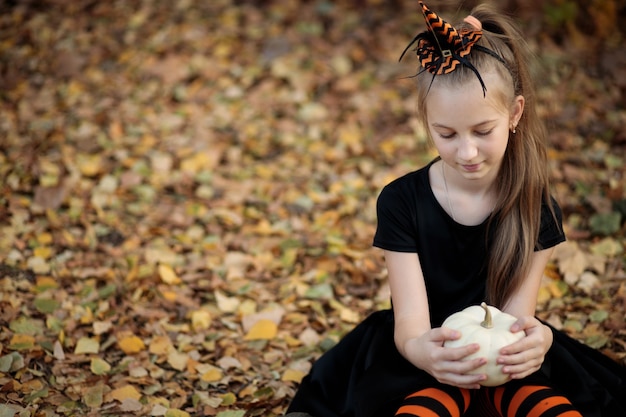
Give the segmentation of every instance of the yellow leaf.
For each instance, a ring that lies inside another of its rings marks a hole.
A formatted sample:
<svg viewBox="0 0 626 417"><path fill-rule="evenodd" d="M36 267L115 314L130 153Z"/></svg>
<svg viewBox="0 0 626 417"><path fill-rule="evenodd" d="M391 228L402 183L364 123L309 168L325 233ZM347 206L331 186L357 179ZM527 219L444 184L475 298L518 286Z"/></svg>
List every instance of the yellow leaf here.
<svg viewBox="0 0 626 417"><path fill-rule="evenodd" d="M343 308L340 313L340 317L344 322L356 324L360 321L360 317L359 313L350 309L346 308Z"/></svg>
<svg viewBox="0 0 626 417"><path fill-rule="evenodd" d="M210 168L212 164L211 165L211 161L210 155L204 152L198 152L191 156L182 160L180 166L181 171L190 173L194 174L204 169Z"/></svg>
<svg viewBox="0 0 626 417"><path fill-rule="evenodd" d="M168 409L165 413L165 417L190 417L190 414L184 411L177 409Z"/></svg>
<svg viewBox="0 0 626 417"><path fill-rule="evenodd" d="M76 160L77 166L83 176L88 177L94 177L102 171L102 166L103 162L100 154L86 155L88 154L78 154Z"/></svg>
<svg viewBox="0 0 626 417"><path fill-rule="evenodd" d="M33 336L26 334L16 334L11 338L11 342L9 342L9 349L16 350L25 350L32 349L35 345L35 339Z"/></svg>
<svg viewBox="0 0 626 417"><path fill-rule="evenodd" d="M99 358L92 358L91 361L90 368L93 374L98 375L104 375L108 373L111 369L111 365L104 360Z"/></svg>
<svg viewBox="0 0 626 417"><path fill-rule="evenodd" d="M143 341L138 337L133 335L129 336L123 338L118 341L118 345L124 353L129 354L137 353L145 349L145 345Z"/></svg>
<svg viewBox="0 0 626 417"><path fill-rule="evenodd" d="M277 324L270 320L266 319L261 319L253 325L245 336L243 340L268 340L274 338L277 334L278 328Z"/></svg>
<svg viewBox="0 0 626 417"><path fill-rule="evenodd" d="M218 308L223 312L227 313L231 313L235 312L240 304L240 300L235 297L229 297L225 295L219 291L215 291L215 296L217 303Z"/></svg>
<svg viewBox="0 0 626 417"><path fill-rule="evenodd" d="M35 257L38 257L43 259L47 259L51 257L52 255L52 249L48 246L41 246L33 249L33 253Z"/></svg>
<svg viewBox="0 0 626 417"><path fill-rule="evenodd" d="M174 285L178 284L182 282L173 269L173 268L168 265L164 264L159 264L158 271L162 281L167 284Z"/></svg>
<svg viewBox="0 0 626 417"><path fill-rule="evenodd" d="M305 375L305 373L301 371L293 369L287 369L284 373L281 379L283 381L293 381L299 383Z"/></svg>
<svg viewBox="0 0 626 417"><path fill-rule="evenodd" d="M81 315L80 320L81 324L89 324L93 322L94 321L94 317L92 309L88 307L84 309L84 313Z"/></svg>
<svg viewBox="0 0 626 417"><path fill-rule="evenodd" d="M38 243L41 245L47 245L52 243L53 239L52 235L48 232L45 232L38 234L36 238Z"/></svg>
<svg viewBox="0 0 626 417"><path fill-rule="evenodd" d="M121 402L127 399L140 400L141 396L140 392L132 385L126 385L116 389L110 392L108 396L112 399Z"/></svg>
<svg viewBox="0 0 626 417"><path fill-rule="evenodd" d="M198 310L191 313L192 326L194 330L205 330L209 328L211 324L211 316L209 311L203 310Z"/></svg>
<svg viewBox="0 0 626 417"><path fill-rule="evenodd" d="M302 343L300 340L299 340L290 335L286 335L285 337L285 341L289 347L297 347L303 344Z"/></svg>
<svg viewBox="0 0 626 417"><path fill-rule="evenodd" d="M547 287L547 285L542 285L539 289L538 293L537 302L540 305L545 303L549 301L552 297L552 295L550 291Z"/></svg>
<svg viewBox="0 0 626 417"><path fill-rule="evenodd" d="M170 338L167 336L156 336L151 340L149 347L149 353L157 355L167 355L173 348Z"/></svg>
<svg viewBox="0 0 626 417"><path fill-rule="evenodd" d="M85 354L92 353L94 354L99 352L100 345L98 340L93 338L81 337L77 342L74 353L77 354Z"/></svg>
<svg viewBox="0 0 626 417"><path fill-rule="evenodd" d="M250 384L248 385L238 392L238 396L239 394L240 398L244 398L247 396L253 396L257 389L257 387L252 384Z"/></svg>
<svg viewBox="0 0 626 417"><path fill-rule="evenodd" d="M223 374L221 370L219 368L215 367L211 367L208 371L204 372L201 377L201 380L205 382L215 382L220 380L223 378Z"/></svg>
<svg viewBox="0 0 626 417"><path fill-rule="evenodd" d="M363 153L362 137L362 133L357 125L351 124L349 125L345 125L339 129L338 134L340 141L348 146L353 153L358 154Z"/></svg>
<svg viewBox="0 0 626 417"><path fill-rule="evenodd" d="M552 281L548 283L546 287L548 291L549 291L553 298L562 298L564 295L567 289L565 284L561 281Z"/></svg>
<svg viewBox="0 0 626 417"><path fill-rule="evenodd" d="M236 395L230 392L225 394L221 395L222 401L221 406L230 406L236 403L237 399Z"/></svg>
<svg viewBox="0 0 626 417"><path fill-rule="evenodd" d="M165 300L172 302L176 300L178 296L176 292L174 291L165 290L161 290L161 294Z"/></svg>
<svg viewBox="0 0 626 417"><path fill-rule="evenodd" d="M119 121L115 120L110 124L109 129L109 135L114 142L119 142L122 137L124 134L124 130L122 125Z"/></svg>
<svg viewBox="0 0 626 417"><path fill-rule="evenodd" d="M125 281L129 283L135 280L139 275L139 264L138 262L134 262L128 272L125 278Z"/></svg>
<svg viewBox="0 0 626 417"><path fill-rule="evenodd" d="M185 353L181 353L173 349L168 355L168 364L173 368L179 371L181 371L185 369L189 360L189 356Z"/></svg>
<svg viewBox="0 0 626 417"><path fill-rule="evenodd" d="M55 289L59 287L58 281L53 278L49 276L39 276L36 280L36 287L38 291L44 291L48 289Z"/></svg>

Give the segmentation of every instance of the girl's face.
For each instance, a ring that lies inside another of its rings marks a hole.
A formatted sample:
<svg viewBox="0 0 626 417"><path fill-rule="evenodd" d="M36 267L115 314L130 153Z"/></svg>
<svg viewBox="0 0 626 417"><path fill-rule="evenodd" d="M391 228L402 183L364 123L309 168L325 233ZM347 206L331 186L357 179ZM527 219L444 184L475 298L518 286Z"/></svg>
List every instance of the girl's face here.
<svg viewBox="0 0 626 417"><path fill-rule="evenodd" d="M427 97L427 122L431 137L443 161L467 180L484 180L489 183L495 179L502 161L509 139L509 132L518 123L523 111L524 99L521 95L512 100L504 98L502 94L498 94L502 82L496 74L486 74L483 78L487 87L486 98L479 82L472 81L460 86L449 86L435 81Z"/></svg>

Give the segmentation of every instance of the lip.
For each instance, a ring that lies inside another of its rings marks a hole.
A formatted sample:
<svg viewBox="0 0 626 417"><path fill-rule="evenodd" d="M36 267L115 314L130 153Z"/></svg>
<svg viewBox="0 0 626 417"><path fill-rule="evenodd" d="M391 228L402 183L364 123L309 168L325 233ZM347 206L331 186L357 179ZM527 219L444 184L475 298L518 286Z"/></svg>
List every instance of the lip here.
<svg viewBox="0 0 626 417"><path fill-rule="evenodd" d="M481 166L480 162L476 164L462 165L463 169L468 172L475 172L479 170Z"/></svg>

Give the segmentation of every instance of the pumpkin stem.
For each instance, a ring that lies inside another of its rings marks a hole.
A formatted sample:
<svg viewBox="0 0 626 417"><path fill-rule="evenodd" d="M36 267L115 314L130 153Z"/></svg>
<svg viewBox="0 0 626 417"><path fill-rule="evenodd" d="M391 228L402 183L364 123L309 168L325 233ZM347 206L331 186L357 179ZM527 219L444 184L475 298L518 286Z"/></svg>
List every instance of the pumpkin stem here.
<svg viewBox="0 0 626 417"><path fill-rule="evenodd" d="M486 303L482 301L481 306L485 311L485 318L483 322L481 322L481 326L488 329L493 327L492 315Z"/></svg>

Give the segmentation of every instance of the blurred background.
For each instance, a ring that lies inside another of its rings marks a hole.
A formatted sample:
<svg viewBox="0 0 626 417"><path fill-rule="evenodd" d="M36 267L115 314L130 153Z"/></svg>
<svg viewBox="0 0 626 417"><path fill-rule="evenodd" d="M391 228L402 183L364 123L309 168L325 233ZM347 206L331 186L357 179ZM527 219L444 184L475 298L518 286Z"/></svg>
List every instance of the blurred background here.
<svg viewBox="0 0 626 417"><path fill-rule="evenodd" d="M412 55L398 62L405 45L425 27L417 1L399 0L310 1L0 0L0 388L0 415L44 415L122 413L133 415L215 415L223 417L280 415L313 360L372 310L390 307L381 254L370 247L376 223L374 202L382 186L398 176L419 168L435 156L416 117L412 77L418 69ZM624 251L626 206L626 51L624 47L626 4L620 0L493 1L519 22L537 59L533 62L539 110L549 129L550 163L555 195L563 209L568 242L557 250L541 288L538 315L623 363L626 359L626 280ZM431 1L428 5L450 22L460 21L478 1Z"/></svg>

